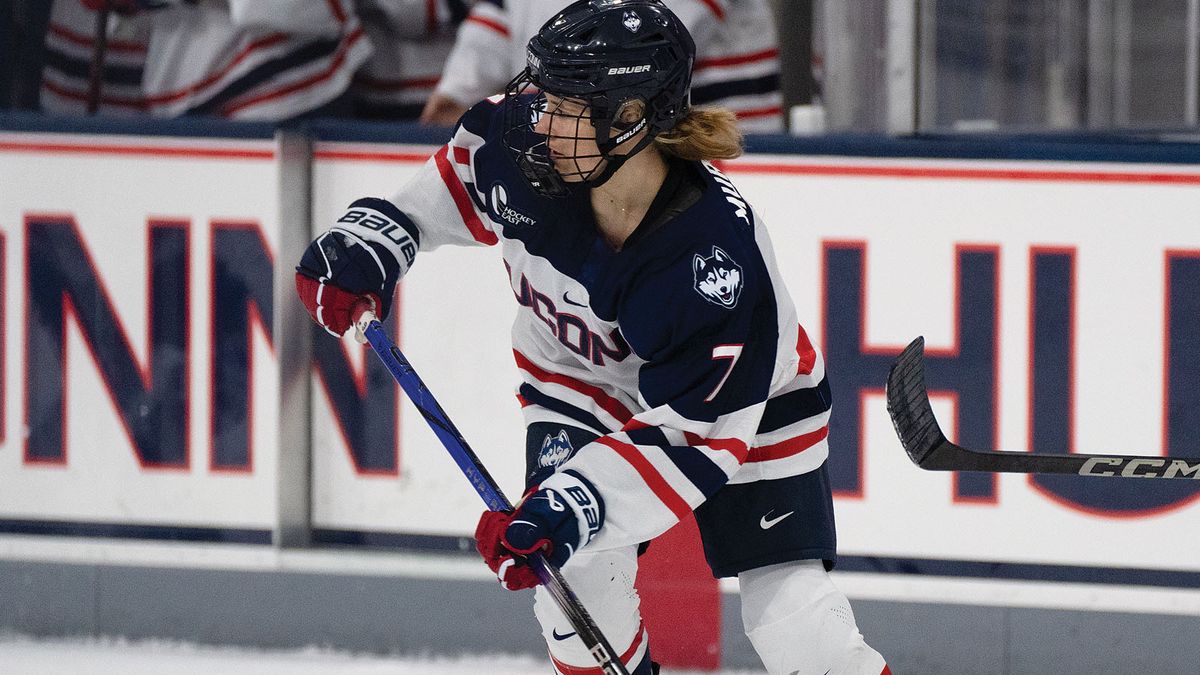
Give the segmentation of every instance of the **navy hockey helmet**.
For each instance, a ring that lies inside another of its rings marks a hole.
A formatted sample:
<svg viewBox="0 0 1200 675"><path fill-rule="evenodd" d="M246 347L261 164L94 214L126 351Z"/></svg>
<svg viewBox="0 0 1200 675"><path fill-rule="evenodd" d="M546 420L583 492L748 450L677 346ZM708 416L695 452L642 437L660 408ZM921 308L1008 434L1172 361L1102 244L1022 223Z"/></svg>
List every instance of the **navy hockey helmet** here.
<svg viewBox="0 0 1200 675"><path fill-rule="evenodd" d="M627 158L647 147L656 135L672 128L689 110L691 73L696 47L684 24L659 0L578 0L550 19L528 43L527 68L507 86L505 143L525 178L539 194L563 197L575 188L598 186L608 179ZM647 133L631 146L615 151L644 129Z"/></svg>

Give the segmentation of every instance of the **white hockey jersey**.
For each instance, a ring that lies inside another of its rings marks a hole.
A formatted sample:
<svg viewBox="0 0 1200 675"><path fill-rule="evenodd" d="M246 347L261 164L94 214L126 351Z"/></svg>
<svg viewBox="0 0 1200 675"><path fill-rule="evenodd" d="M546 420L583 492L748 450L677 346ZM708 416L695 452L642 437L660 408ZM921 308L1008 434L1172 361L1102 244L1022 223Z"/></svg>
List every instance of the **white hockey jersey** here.
<svg viewBox="0 0 1200 675"><path fill-rule="evenodd" d="M464 0L362 0L359 4L360 17L375 51L355 75L351 88L355 104L355 117L369 119L416 120L439 81L443 67L454 44L454 29L465 17L468 11Z"/></svg>
<svg viewBox="0 0 1200 675"><path fill-rule="evenodd" d="M54 0L45 41L45 60L40 88L40 102L42 110L53 114L82 115L86 113L90 82L90 71L96 40L96 12L87 9L77 0ZM101 115L124 117L145 114L146 105L142 87L143 73L153 20L148 13L127 17L114 13L109 18L107 29L107 43L101 79L101 95L96 113Z"/></svg>
<svg viewBox="0 0 1200 675"><path fill-rule="evenodd" d="M557 200L539 196L526 184L501 141L505 103L484 102L467 111L451 140L392 199L366 198L354 202L343 222L373 222L376 230L356 229L354 233L392 249L404 270L412 263L414 239L420 252L446 245L498 245L519 310L512 332L513 354L522 377L519 394L526 422L556 421L594 430L601 438L585 446L542 486L573 480L565 470L587 478L604 500L604 524L589 546L607 548L636 544L661 534L725 484L783 478L817 469L826 459L830 397L822 357L798 323L794 306L778 273L766 228L729 180L710 164L686 163L699 189L693 203L651 229L644 223L618 253L596 231L589 200Z"/></svg>
<svg viewBox="0 0 1200 675"><path fill-rule="evenodd" d="M664 0L692 34L697 50L692 86L692 103L721 105L735 111L744 132L778 132L784 130L778 45L771 6L768 0ZM526 44L547 20L568 4L567 0L482 0L476 3L459 29L457 42L447 61L437 92L466 105L498 92L524 67Z"/></svg>
<svg viewBox="0 0 1200 675"><path fill-rule="evenodd" d="M154 116L167 117L196 114L253 120L282 120L316 109L345 92L355 71L370 55L373 49L355 12L354 0L200 0L153 11L154 25L147 56L144 83L148 111Z"/></svg>

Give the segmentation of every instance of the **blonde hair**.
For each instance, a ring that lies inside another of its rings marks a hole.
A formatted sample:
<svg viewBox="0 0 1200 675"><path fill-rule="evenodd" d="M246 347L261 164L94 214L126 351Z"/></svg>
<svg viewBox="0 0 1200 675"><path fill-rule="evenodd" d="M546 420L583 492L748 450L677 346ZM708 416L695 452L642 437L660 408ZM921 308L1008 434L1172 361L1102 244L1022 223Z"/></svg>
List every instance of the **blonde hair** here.
<svg viewBox="0 0 1200 675"><path fill-rule="evenodd" d="M654 146L665 154L691 161L702 160L733 159L743 154L742 135L738 128L736 115L728 109L717 107L693 107L671 130L661 133L654 138Z"/></svg>

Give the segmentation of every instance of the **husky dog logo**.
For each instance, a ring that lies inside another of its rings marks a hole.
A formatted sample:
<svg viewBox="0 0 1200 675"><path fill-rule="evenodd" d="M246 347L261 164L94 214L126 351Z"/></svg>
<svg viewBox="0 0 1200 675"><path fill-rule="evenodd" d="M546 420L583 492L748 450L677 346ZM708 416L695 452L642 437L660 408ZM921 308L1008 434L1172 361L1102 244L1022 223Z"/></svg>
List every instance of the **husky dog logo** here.
<svg viewBox="0 0 1200 675"><path fill-rule="evenodd" d="M698 254L694 256L693 266L695 278L695 290L707 300L724 308L732 308L736 306L742 289L742 268L725 252L717 246L713 246L712 255L706 258Z"/></svg>
<svg viewBox="0 0 1200 675"><path fill-rule="evenodd" d="M623 13L623 24L630 32L637 32L640 28L642 21L635 11L630 10Z"/></svg>
<svg viewBox="0 0 1200 675"><path fill-rule="evenodd" d="M556 436L547 434L539 451L538 464L541 468L556 467L568 459L573 451L569 438L564 429Z"/></svg>

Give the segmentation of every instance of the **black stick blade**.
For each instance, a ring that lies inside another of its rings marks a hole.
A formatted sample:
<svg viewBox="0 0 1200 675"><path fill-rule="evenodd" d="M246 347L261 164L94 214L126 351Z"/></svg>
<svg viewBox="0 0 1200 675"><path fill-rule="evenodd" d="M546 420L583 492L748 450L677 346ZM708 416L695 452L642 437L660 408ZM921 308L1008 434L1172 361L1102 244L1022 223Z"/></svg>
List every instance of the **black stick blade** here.
<svg viewBox="0 0 1200 675"><path fill-rule="evenodd" d="M1200 480L1200 458L1156 457L1143 455L1059 454L968 449L950 442L939 427L929 401L923 366L923 337L918 337L903 350L889 371L886 390L887 408L902 446L915 464L924 470L1063 474L1144 479L1148 478Z"/></svg>
<svg viewBox="0 0 1200 675"><path fill-rule="evenodd" d="M917 337L900 354L890 369L886 387L887 408L902 446L913 462L922 467L933 451L948 442L935 418L928 398L922 357L924 344L924 337Z"/></svg>

